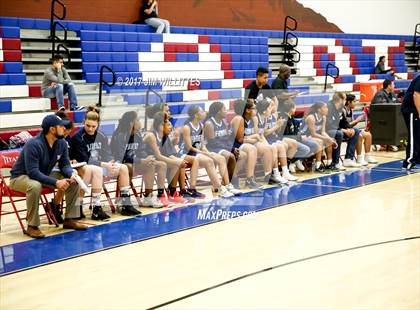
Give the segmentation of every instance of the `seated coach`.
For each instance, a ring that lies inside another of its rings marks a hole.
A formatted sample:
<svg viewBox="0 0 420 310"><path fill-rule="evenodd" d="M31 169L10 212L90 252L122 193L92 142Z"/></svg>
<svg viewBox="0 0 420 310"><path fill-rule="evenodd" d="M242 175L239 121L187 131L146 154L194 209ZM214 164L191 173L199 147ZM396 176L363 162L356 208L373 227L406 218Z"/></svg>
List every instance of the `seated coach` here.
<svg viewBox="0 0 420 310"><path fill-rule="evenodd" d="M19 192L26 193L27 218L28 226L25 233L32 238L42 238L46 236L39 229L40 222L39 213L39 203L43 187L55 188L65 192L66 204L66 210L63 228L79 230L85 230L88 226L78 223L75 219L80 217L79 198L79 186L72 176L73 172L70 164L67 144L63 138L65 127L69 123L56 115L47 115L42 122L42 131L35 137L29 140L25 145L11 171L10 189Z"/></svg>

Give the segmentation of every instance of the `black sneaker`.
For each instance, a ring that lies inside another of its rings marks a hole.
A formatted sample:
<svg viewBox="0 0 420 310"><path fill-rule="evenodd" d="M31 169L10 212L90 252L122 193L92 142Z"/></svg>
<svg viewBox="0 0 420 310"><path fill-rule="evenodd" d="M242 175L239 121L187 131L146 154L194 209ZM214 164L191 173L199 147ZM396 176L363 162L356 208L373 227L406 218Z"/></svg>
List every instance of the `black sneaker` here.
<svg viewBox="0 0 420 310"><path fill-rule="evenodd" d="M338 172L341 170L335 165L337 164L331 164L330 166L329 164L326 168L326 169L331 171L332 172Z"/></svg>
<svg viewBox="0 0 420 310"><path fill-rule="evenodd" d="M205 194L199 192L195 189L191 189L190 191L191 195L192 198L203 199L206 197Z"/></svg>
<svg viewBox="0 0 420 310"><path fill-rule="evenodd" d="M62 106L58 108L58 111L64 111L67 109L63 106Z"/></svg>
<svg viewBox="0 0 420 310"><path fill-rule="evenodd" d="M134 216L141 215L141 211L138 210L130 204L128 205L123 205L121 209L121 215L126 216Z"/></svg>
<svg viewBox="0 0 420 310"><path fill-rule="evenodd" d="M111 217L108 215L103 211L102 206L94 206L93 209L91 219L94 220L101 221L105 221L109 219Z"/></svg>
<svg viewBox="0 0 420 310"><path fill-rule="evenodd" d="M256 182L253 178L247 178L245 182L245 186L251 189L258 189L262 188L262 186Z"/></svg>
<svg viewBox="0 0 420 310"><path fill-rule="evenodd" d="M315 172L324 174L329 172L327 170L322 164L320 167L315 169Z"/></svg>
<svg viewBox="0 0 420 310"><path fill-rule="evenodd" d="M80 208L80 215L79 219L83 219L86 218L85 214L83 212L83 206L81 203Z"/></svg>
<svg viewBox="0 0 420 310"><path fill-rule="evenodd" d="M52 199L50 203L49 204L49 205L54 216L58 224L62 224L64 221L62 216L62 212L60 208L60 205L56 204L55 205Z"/></svg>

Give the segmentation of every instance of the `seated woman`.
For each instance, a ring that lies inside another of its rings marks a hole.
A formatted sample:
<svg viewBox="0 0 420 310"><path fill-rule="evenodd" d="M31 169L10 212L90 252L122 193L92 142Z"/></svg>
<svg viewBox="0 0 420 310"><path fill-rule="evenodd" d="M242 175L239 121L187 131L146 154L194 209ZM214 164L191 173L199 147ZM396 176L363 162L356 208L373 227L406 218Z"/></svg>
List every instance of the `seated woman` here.
<svg viewBox="0 0 420 310"><path fill-rule="evenodd" d="M80 162L84 162L101 167L103 171L103 175L118 179L118 183L120 192L120 196L118 200L118 204L121 208L121 215L132 216L139 215L142 213L132 205L130 198L130 183L128 167L124 165L115 162L112 157L108 143L108 138L98 129L100 121L99 108L92 106L87 109L84 121L84 125L70 140L70 159ZM100 211L94 208L92 216ZM98 217L105 217L103 214Z"/></svg>
<svg viewBox="0 0 420 310"><path fill-rule="evenodd" d="M92 220L105 220L110 217L102 210L101 196L103 180L102 168L94 165L84 165L75 169L86 185L91 185L91 189L93 208L96 212L92 212ZM59 223L62 223L62 219L60 207L61 202L64 196L64 191L58 190L51 204L55 217ZM74 127L73 121L68 124L65 128L64 137L70 148L70 135ZM83 198L85 194L82 188L80 191L80 218L84 218L86 217L83 212ZM70 120L66 113L63 111L59 111L55 114L64 120ZM76 161L71 162L76 164Z"/></svg>
<svg viewBox="0 0 420 310"><path fill-rule="evenodd" d="M399 79L401 79L401 77L396 74L391 67L387 69L385 68L386 58L385 56L381 56L380 55L379 60L375 67L375 74L390 74L396 78Z"/></svg>
<svg viewBox="0 0 420 310"><path fill-rule="evenodd" d="M180 151L181 157L192 156L198 160L200 168L205 168L212 185L212 190L214 194L219 194L220 196L226 198L234 195L223 185L221 183L218 177L213 160L219 164L221 175L222 174L225 185L229 184L228 174L224 173L227 171L225 159L220 155L216 155L211 156L207 149L205 148L204 143L203 125L202 122L205 118L205 114L201 107L196 105L191 105L188 110L189 119L185 123L182 129L182 133L180 141Z"/></svg>
<svg viewBox="0 0 420 310"><path fill-rule="evenodd" d="M253 101L249 100L250 101L237 100L234 104L234 108L236 115L232 120L232 127L235 135L234 148L241 150L243 150L248 153L248 160L253 159L253 148L257 149L257 156L263 157L264 175L264 181L270 184L280 184L282 179L278 170L278 158L273 156L276 151L270 146L259 132L258 127L258 122L256 116L256 107ZM246 185L251 188L259 188L260 186L254 180L254 176L255 163L253 167L248 166L248 173L252 170L252 177L247 177Z"/></svg>
<svg viewBox="0 0 420 310"><path fill-rule="evenodd" d="M272 150L274 150L273 154L274 158L278 159L282 172L281 181L285 184L289 181L295 181L299 179L290 173L288 166L288 158L293 158L297 149L297 142L291 139L283 139L283 136L280 132L284 122L285 121L277 118L277 107L273 106L272 103L266 100L261 100L257 106L257 110L258 128L268 144L271 145ZM275 174L279 171L278 167L275 168Z"/></svg>
<svg viewBox="0 0 420 310"><path fill-rule="evenodd" d="M316 161L314 167L314 171L321 173L325 173L329 169L331 168L332 162L332 153L333 147L336 148L337 144L334 138L332 138L327 134L325 129L326 123L326 117L328 114L328 107L326 103L322 102L317 102L311 106L309 111L307 115L303 120L300 127L300 133L303 141L311 140L316 142L319 147L315 155ZM321 161L322 157L322 150L325 148L327 156L327 166L325 167L323 166Z"/></svg>
<svg viewBox="0 0 420 310"><path fill-rule="evenodd" d="M297 150L294 157L291 161L289 168L291 172L298 170L299 171L305 171L305 167L302 161L314 155L319 149L319 145L314 141L310 139L303 140L300 134L299 129L299 125L298 121L294 117L296 107L295 102L291 99L284 102L279 111L279 117L283 118L285 123L282 129L284 137L288 139L292 139L296 141L297 145Z"/></svg>
<svg viewBox="0 0 420 310"><path fill-rule="evenodd" d="M148 147L146 151L148 155L152 155L159 161L165 162L167 166L167 178L169 185L169 193L168 197L169 201L176 203L185 203L194 201L194 198L202 198L204 195L200 193L196 190L196 183L198 172L198 160L191 156L185 156L184 158L180 158L179 154L176 150L170 136L172 129L172 127L167 114L163 112L159 112L155 114L154 118L152 131L146 134L144 140ZM190 191L186 190L185 168L189 165L191 165L190 186ZM179 183L180 191L176 192L177 183Z"/></svg>
<svg viewBox="0 0 420 310"><path fill-rule="evenodd" d="M357 156L357 162L362 165L372 164L376 164L377 160L371 155L372 140L372 136L370 132L365 130L361 130L358 143L356 148ZM364 120L364 115L362 114L354 120L353 111L356 105L356 97L352 94L347 94L346 96L345 111L347 120L349 124L353 127L357 125L360 122ZM362 147L363 143L364 145L365 155L362 154Z"/></svg>
<svg viewBox="0 0 420 310"><path fill-rule="evenodd" d="M146 148L141 132L140 133L141 125L136 111L127 111L121 118L116 129L111 138L111 148L114 159L118 162L125 164L129 170L130 180L132 180L134 172L137 170L143 175L143 180L145 184L145 197L142 204L144 206L156 208L160 208L164 205L161 200L156 199L153 195L154 174L157 173L158 197L162 197L164 193L166 170L166 164L162 161L157 161L153 155L147 155Z"/></svg>
<svg viewBox="0 0 420 310"><path fill-rule="evenodd" d="M232 131L226 119L226 106L221 102L216 101L211 104L207 115L207 119L204 125L204 135L206 143L205 147L210 153L210 155L218 166L223 179L223 183L228 190L229 191L234 194L239 194L239 180L237 176L237 171L240 171L246 160L247 156L245 152L237 149L232 153L233 140L232 135Z"/></svg>
<svg viewBox="0 0 420 310"><path fill-rule="evenodd" d="M170 33L170 24L168 20L162 19L158 17L158 0L143 0L141 5L140 12L141 19L134 23L145 23L154 28L156 28L156 33Z"/></svg>

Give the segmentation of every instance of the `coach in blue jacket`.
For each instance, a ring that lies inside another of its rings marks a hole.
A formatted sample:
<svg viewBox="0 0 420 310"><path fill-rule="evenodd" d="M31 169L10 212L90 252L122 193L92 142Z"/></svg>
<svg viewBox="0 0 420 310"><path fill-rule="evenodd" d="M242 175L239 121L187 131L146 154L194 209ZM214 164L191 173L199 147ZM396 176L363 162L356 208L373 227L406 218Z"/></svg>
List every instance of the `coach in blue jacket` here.
<svg viewBox="0 0 420 310"><path fill-rule="evenodd" d="M63 140L64 126L68 123L56 115L47 115L42 122L42 132L27 142L11 171L10 188L15 191L26 193L27 217L28 227L25 233L31 237L36 238L42 238L45 236L39 229L40 222L39 215L39 201L43 187L45 186L58 189L65 191L66 197L66 213L63 228L82 230L87 229L87 226L81 224L74 220L80 216L80 210L78 200L80 187L72 177L72 170L69 159L67 143ZM53 169L57 164L59 171L53 173Z"/></svg>

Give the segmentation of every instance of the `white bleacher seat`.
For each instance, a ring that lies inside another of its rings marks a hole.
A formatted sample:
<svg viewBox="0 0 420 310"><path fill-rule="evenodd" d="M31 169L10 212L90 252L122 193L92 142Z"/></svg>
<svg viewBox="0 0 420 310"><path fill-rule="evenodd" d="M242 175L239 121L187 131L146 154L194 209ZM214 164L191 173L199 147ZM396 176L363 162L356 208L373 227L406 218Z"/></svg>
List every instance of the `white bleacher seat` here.
<svg viewBox="0 0 420 310"><path fill-rule="evenodd" d="M29 95L29 89L28 85L1 85L0 88L0 98L15 98L28 97Z"/></svg>
<svg viewBox="0 0 420 310"><path fill-rule="evenodd" d="M51 100L47 98L31 98L27 99L18 99L12 100L12 112L38 111L43 110L50 110L51 108Z"/></svg>

